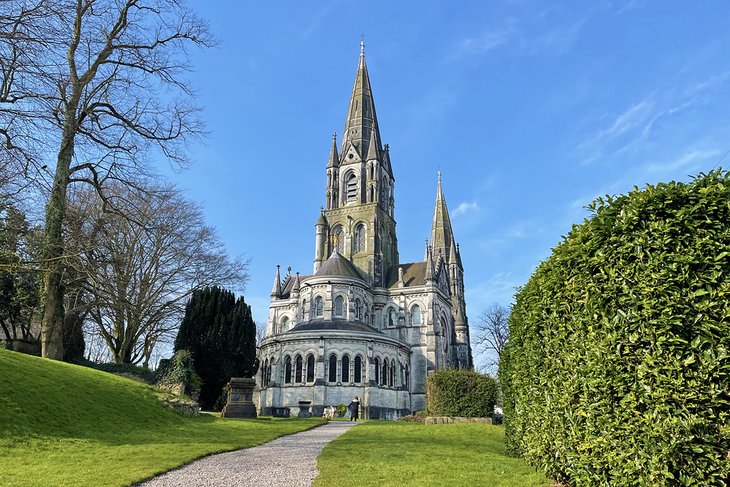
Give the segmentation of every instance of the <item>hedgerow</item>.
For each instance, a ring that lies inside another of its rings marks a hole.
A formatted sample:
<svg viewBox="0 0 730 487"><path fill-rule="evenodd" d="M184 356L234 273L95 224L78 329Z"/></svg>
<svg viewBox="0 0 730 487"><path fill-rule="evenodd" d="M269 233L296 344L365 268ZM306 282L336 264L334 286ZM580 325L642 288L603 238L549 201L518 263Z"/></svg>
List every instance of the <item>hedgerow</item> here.
<svg viewBox="0 0 730 487"><path fill-rule="evenodd" d="M427 414L431 416L488 417L492 416L497 395L497 385L494 379L471 370L461 369L443 369L435 372L428 377L426 390L427 400Z"/></svg>
<svg viewBox="0 0 730 487"><path fill-rule="evenodd" d="M730 173L717 170L686 183L675 182L636 189L624 196L600 198L590 205L592 216L570 232L517 293L510 320L510 338L499 367L509 447L555 479L570 485L726 485L730 480L730 252Z"/></svg>

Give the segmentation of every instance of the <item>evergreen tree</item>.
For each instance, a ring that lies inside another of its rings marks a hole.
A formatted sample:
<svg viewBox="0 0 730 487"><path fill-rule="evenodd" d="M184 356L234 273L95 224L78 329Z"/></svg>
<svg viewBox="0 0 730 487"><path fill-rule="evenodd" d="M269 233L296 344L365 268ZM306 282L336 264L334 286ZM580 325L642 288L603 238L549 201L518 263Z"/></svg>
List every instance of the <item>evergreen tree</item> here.
<svg viewBox="0 0 730 487"><path fill-rule="evenodd" d="M175 341L174 351L186 349L191 352L196 372L202 381L200 396L201 408L208 409L213 408L226 383L234 376L252 377L257 370L255 327L252 317L250 306L246 304L243 297L236 299L234 293L219 287L209 287L194 292L186 307L186 311Z"/></svg>

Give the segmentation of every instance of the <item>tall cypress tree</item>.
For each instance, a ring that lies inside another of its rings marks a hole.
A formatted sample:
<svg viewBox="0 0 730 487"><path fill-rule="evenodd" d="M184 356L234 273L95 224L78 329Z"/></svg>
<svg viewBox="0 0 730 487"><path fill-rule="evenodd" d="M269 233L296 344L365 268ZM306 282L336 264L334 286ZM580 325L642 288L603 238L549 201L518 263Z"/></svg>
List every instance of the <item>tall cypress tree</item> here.
<svg viewBox="0 0 730 487"><path fill-rule="evenodd" d="M232 292L219 287L209 287L194 292L186 307L186 311L176 338L174 347L175 351L185 349L191 352L196 372L203 382L200 394L201 407L208 409L213 408L222 391L224 385L234 376L252 377L256 372L255 327L250 308L241 296L237 301Z"/></svg>

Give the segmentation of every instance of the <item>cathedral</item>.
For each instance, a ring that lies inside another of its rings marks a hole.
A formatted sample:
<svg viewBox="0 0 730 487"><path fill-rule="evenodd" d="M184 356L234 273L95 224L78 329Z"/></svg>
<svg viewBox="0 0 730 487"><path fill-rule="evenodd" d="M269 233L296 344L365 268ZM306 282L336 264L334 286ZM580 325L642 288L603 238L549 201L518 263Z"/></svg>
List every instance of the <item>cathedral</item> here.
<svg viewBox="0 0 730 487"><path fill-rule="evenodd" d="M382 144L364 52L363 43L340 146L334 135L326 167L326 201L316 221L313 270L311 274L289 273L282 278L277 266L265 336L260 345L260 372L257 377L259 414L285 415L307 411L320 416L325 407L349 403L355 396L359 396L363 418L394 419L426 408L426 380L430 372L443 368L469 368L473 367L464 293L463 267L459 247L454 237L439 172L430 241L426 244L423 262L400 263L394 207L394 175L388 144Z"/></svg>

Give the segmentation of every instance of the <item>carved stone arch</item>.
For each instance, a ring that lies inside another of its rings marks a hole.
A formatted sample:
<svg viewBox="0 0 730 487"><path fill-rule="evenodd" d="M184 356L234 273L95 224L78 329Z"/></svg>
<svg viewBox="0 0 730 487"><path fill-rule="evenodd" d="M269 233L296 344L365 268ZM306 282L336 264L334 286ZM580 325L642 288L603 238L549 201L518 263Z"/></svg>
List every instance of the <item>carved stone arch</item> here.
<svg viewBox="0 0 730 487"><path fill-rule="evenodd" d="M354 253L363 252L367 250L367 227L365 221L358 221L355 225L354 229L353 238L353 247Z"/></svg>

